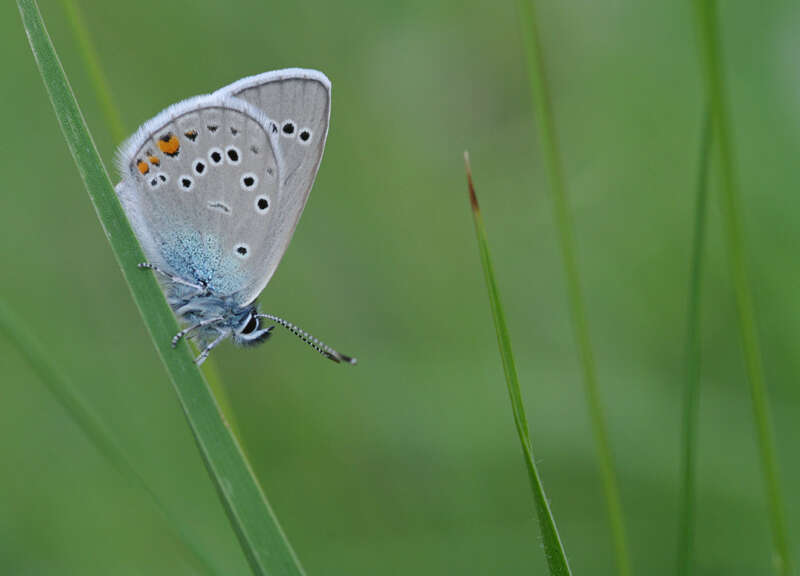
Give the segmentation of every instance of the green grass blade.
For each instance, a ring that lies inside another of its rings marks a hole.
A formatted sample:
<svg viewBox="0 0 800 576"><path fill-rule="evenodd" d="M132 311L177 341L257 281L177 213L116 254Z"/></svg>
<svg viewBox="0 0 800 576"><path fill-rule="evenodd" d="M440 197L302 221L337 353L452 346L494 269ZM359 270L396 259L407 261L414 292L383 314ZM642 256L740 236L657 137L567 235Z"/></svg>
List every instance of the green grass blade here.
<svg viewBox="0 0 800 576"><path fill-rule="evenodd" d="M187 561L195 568L206 574L215 574L207 560L182 529L180 523L170 514L169 510L132 464L125 452L97 415L83 400L78 391L49 358L44 348L8 306L5 301L0 300L0 332L5 335L52 395L100 454L105 457L123 478L151 501L174 537L176 546L186 557Z"/></svg>
<svg viewBox="0 0 800 576"><path fill-rule="evenodd" d="M218 367L214 358L208 357L201 367L201 370L228 424L230 430L237 440L241 444L238 422L227 390L222 381ZM196 357L200 352L192 341L193 355Z"/></svg>
<svg viewBox="0 0 800 576"><path fill-rule="evenodd" d="M732 133L724 85L724 72L716 0L695 0L696 14L707 93L711 104L715 139L719 148L719 175L723 198L726 243L739 321L740 336L751 393L762 471L765 480L770 521L772 533L776 573L788 575L792 573L783 500L780 487L779 475L757 331L756 319L750 286L741 219L739 194L735 168Z"/></svg>
<svg viewBox="0 0 800 576"><path fill-rule="evenodd" d="M702 288L703 256L704 252L711 142L711 113L707 105L703 113L703 122L697 170L695 205L695 221L693 237L687 312L687 333L685 359L685 382L682 421L682 438L680 504L678 535L677 576L691 576L693 569L694 523L695 513L695 451L697 444L696 433L698 417L700 377L700 308Z"/></svg>
<svg viewBox="0 0 800 576"><path fill-rule="evenodd" d="M574 334L577 342L591 424L602 477L618 571L621 576L628 576L631 570L619 493L602 405L598 388L594 358L580 284L575 247L573 225L556 138L555 124L551 107L538 31L534 0L518 0L531 85L531 91L543 155L554 204L556 226L558 231Z"/></svg>
<svg viewBox="0 0 800 576"><path fill-rule="evenodd" d="M80 8L73 0L62 0L62 4L79 47L80 53L90 77L93 90L99 103L107 126L114 142L119 143L124 140L128 133L123 122L108 82L101 66L99 57L93 43ZM237 424L230 400L225 387L223 386L213 357L206 359L201 369L219 404L233 432L237 433Z"/></svg>
<svg viewBox="0 0 800 576"><path fill-rule="evenodd" d="M188 345L183 343L174 351L170 346L170 339L178 329L177 322L154 277L138 269L137 265L144 257L119 203L46 30L35 0L17 0L22 20L35 58L66 140L105 232L156 348L169 374L203 459L254 573L276 575L303 575L301 566L277 521L240 447L225 421L214 397L189 353Z"/></svg>
<svg viewBox="0 0 800 576"><path fill-rule="evenodd" d="M480 254L480 258L486 282L505 377L511 402L514 421L521 445L533 495L544 550L551 576L571 575L564 548L534 460L531 441L509 335L490 256L487 237L474 188L468 154L464 153L470 199Z"/></svg>
<svg viewBox="0 0 800 576"><path fill-rule="evenodd" d="M127 134L120 114L102 68L98 55L90 38L81 10L73 0L62 0L62 4L75 37L77 41L80 53L87 69L92 86L97 97L104 117L114 142L118 144L124 140Z"/></svg>

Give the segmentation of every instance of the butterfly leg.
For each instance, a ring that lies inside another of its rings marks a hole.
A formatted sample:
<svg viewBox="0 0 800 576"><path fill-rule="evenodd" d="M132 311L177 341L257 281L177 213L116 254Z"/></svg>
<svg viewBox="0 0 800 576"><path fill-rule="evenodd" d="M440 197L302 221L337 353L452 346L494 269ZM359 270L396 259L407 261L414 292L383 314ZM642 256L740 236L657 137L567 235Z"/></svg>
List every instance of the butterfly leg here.
<svg viewBox="0 0 800 576"><path fill-rule="evenodd" d="M211 351L229 335L228 332L221 332L220 336L218 337L203 349L202 351L195 360L195 362L199 367L206 360Z"/></svg>
<svg viewBox="0 0 800 576"><path fill-rule="evenodd" d="M210 318L197 323L179 331L173 338L171 342L172 347L175 348L181 339L188 334L196 329L204 327L224 319L220 316L216 317Z"/></svg>
<svg viewBox="0 0 800 576"><path fill-rule="evenodd" d="M200 284L196 284L183 279L171 273L165 271L152 264L146 262L138 263L138 267L141 269L151 270L156 273L161 275L171 282L193 288L200 293L204 293L208 291L208 287Z"/></svg>

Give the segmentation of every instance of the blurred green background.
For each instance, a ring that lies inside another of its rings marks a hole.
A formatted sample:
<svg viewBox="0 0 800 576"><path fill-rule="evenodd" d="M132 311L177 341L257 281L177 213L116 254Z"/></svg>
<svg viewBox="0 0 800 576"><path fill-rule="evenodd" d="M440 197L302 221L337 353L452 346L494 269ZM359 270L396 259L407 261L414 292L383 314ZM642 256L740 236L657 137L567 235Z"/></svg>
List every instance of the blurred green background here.
<svg viewBox="0 0 800 576"><path fill-rule="evenodd" d="M291 246L261 301L264 309L290 319L360 361L356 368L334 366L283 332L253 351L223 345L214 355L255 471L308 574L546 574L533 508L503 379L466 193L461 151L469 149L519 367L537 460L575 574L614 574L610 537L569 317L549 195L535 135L516 4L481 1L327 2L83 1L79 3L128 131L176 101L218 88L243 76L288 66L317 67L333 80L332 123L320 174ZM702 99L690 2L538 1L547 64L577 235L579 262L635 571L641 574L673 574L676 542L679 440L690 238ZM0 292L119 439L139 470L222 575L249 571L60 133L12 1L0 7L3 193L0 211ZM799 443L800 277L796 262L800 134L800 6L796 1L721 2L723 42L754 292L795 561L800 557ZM191 574L154 507L99 455L6 339L0 337L0 572L4 574ZM766 574L770 568L770 535L721 227L718 192L712 187L703 307L703 375L700 413L697 560L699 575ZM60 1L43 0L40 7L93 134L110 168L115 148Z"/></svg>

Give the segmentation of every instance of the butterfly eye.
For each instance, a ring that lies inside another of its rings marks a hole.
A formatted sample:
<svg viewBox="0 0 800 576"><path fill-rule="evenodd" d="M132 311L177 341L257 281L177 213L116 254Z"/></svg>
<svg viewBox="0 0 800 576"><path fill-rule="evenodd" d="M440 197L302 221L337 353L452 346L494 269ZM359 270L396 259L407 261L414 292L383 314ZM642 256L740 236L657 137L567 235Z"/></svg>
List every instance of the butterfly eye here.
<svg viewBox="0 0 800 576"><path fill-rule="evenodd" d="M257 318L253 315L251 315L249 320L246 325L240 332L245 335L250 334L256 330L259 326L259 322Z"/></svg>

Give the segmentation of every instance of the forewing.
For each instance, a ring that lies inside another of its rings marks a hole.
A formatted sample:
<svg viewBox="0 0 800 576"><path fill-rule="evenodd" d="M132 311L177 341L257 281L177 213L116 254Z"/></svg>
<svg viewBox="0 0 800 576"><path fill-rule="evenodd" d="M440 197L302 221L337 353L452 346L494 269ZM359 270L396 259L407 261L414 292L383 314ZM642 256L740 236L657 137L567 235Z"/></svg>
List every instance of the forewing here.
<svg viewBox="0 0 800 576"><path fill-rule="evenodd" d="M313 70L287 69L245 78L221 89L216 93L242 99L261 110L276 123L279 129L278 148L283 167L279 197L282 233L279 237L281 242L279 259L270 263L270 276L289 242L302 212L315 179L323 153L329 125L331 91L330 82L324 74Z"/></svg>
<svg viewBox="0 0 800 576"><path fill-rule="evenodd" d="M265 286L283 252L286 243L279 191L282 166L277 150L278 128L259 110L244 101L219 95L194 98L173 106L146 123L121 149L119 159L122 181L117 187L119 196L149 261L186 280L207 283L211 290L222 296L234 295L243 304L251 302Z"/></svg>

